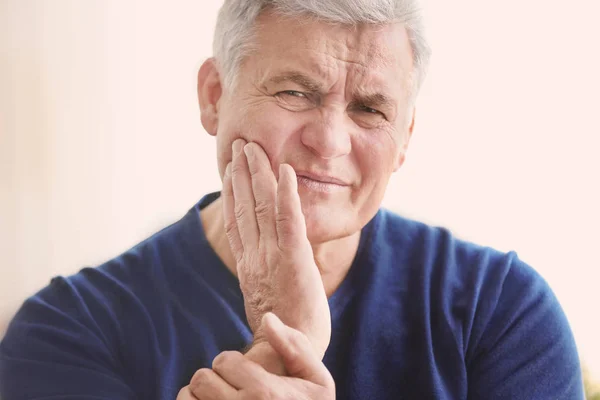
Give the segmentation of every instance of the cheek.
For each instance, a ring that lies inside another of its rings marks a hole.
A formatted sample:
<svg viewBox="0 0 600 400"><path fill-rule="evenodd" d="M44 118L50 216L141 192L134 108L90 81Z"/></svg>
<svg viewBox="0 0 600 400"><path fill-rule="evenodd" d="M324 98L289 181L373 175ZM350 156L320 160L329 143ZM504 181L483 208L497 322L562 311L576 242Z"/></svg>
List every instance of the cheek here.
<svg viewBox="0 0 600 400"><path fill-rule="evenodd" d="M231 158L231 144L240 137L248 142L255 142L263 148L269 157L274 167L280 163L286 161L283 155L285 149L289 146L294 146L295 133L300 132L303 125L302 118L299 113L294 113L284 110L272 102L264 101L240 108L245 112L234 114L223 124L223 129L219 131L217 138L220 142L219 151L225 165Z"/></svg>
<svg viewBox="0 0 600 400"><path fill-rule="evenodd" d="M259 113L245 129L249 140L256 142L262 146L269 155L273 157L281 152L285 144L294 133L298 131L300 125L298 120L290 115L290 111L285 111L275 106L271 106Z"/></svg>
<svg viewBox="0 0 600 400"><path fill-rule="evenodd" d="M355 140L353 152L355 153L355 159L358 164L363 180L363 184L370 186L376 186L380 184L385 184L395 168L399 150L399 143L393 140L392 136L382 132L379 134L364 134Z"/></svg>

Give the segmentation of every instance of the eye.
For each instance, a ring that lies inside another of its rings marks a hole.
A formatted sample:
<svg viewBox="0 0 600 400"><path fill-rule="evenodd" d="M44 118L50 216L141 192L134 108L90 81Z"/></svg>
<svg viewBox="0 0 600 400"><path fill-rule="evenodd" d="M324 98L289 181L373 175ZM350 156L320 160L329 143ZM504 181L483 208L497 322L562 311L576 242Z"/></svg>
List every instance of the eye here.
<svg viewBox="0 0 600 400"><path fill-rule="evenodd" d="M355 122L355 123L364 128L369 129L381 128L383 126L388 122L387 116L382 112L376 109L372 108L360 103L350 104L349 112Z"/></svg>
<svg viewBox="0 0 600 400"><path fill-rule="evenodd" d="M287 91L283 91L276 94L280 96L283 95L284 95L301 98L307 98L307 96L303 93L298 91L290 90L285 90Z"/></svg>
<svg viewBox="0 0 600 400"><path fill-rule="evenodd" d="M366 106L360 106L359 105L358 110L364 112L371 114L379 114L382 116L384 116L384 114L377 110Z"/></svg>
<svg viewBox="0 0 600 400"><path fill-rule="evenodd" d="M357 116L361 116L361 119L371 121L373 122L376 121L388 120L386 115L382 112L378 110L361 104L358 104L352 107Z"/></svg>
<svg viewBox="0 0 600 400"><path fill-rule="evenodd" d="M316 101L315 96L306 93L293 90L284 90L286 91L281 91L275 94L275 96L278 100L280 106L291 111L305 111L314 108L316 105Z"/></svg>

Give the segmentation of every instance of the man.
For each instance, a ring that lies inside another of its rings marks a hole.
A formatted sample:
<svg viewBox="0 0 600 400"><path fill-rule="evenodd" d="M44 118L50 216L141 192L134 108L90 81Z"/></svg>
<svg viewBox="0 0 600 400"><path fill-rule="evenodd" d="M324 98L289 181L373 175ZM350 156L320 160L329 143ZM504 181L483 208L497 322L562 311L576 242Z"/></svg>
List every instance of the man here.
<svg viewBox="0 0 600 400"><path fill-rule="evenodd" d="M560 306L545 282L513 253L505 254L455 239L448 231L408 220L379 208L390 175L402 166L414 125L416 96L429 58L415 2L410 0L385 1L227 0L221 10L215 36L215 58L205 61L198 74L198 91L203 128L216 138L223 192L207 195L184 218L119 257L95 269L88 268L69 278L55 277L49 286L27 300L13 321L0 348L0 394L4 400L44 398L169 399L583 399L579 362L573 338Z"/></svg>

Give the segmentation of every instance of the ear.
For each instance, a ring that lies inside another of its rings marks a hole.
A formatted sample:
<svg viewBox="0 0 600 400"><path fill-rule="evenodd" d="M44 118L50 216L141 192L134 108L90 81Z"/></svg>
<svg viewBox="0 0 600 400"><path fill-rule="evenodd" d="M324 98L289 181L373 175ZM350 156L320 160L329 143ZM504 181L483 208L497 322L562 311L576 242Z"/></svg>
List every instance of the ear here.
<svg viewBox="0 0 600 400"><path fill-rule="evenodd" d="M213 136L217 135L218 123L219 101L222 95L222 86L219 73L214 58L208 58L202 65L199 70L197 87L201 118L202 125L209 134Z"/></svg>
<svg viewBox="0 0 600 400"><path fill-rule="evenodd" d="M412 115L410 122L410 124L407 129L407 136L404 141L401 148L393 171L396 172L404 164L408 147L414 130L415 122L416 111L416 107L413 106Z"/></svg>

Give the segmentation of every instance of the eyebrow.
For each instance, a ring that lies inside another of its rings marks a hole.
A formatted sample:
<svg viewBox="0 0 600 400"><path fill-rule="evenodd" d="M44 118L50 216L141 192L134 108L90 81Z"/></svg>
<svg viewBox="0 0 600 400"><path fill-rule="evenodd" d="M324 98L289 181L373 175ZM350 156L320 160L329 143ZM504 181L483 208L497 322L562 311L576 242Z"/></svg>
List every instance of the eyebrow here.
<svg viewBox="0 0 600 400"><path fill-rule="evenodd" d="M299 72L292 71L288 72L285 72L270 79L270 82L277 84L284 82L292 82L297 84L302 87L311 92L321 92L323 89L323 84L322 84L307 76Z"/></svg>
<svg viewBox="0 0 600 400"><path fill-rule="evenodd" d="M375 93L371 94L365 93L359 93L354 94L355 101L353 102L375 107L384 106L391 106L395 103L390 97L381 93Z"/></svg>
<svg viewBox="0 0 600 400"><path fill-rule="evenodd" d="M286 71L269 79L270 83L278 84L284 82L293 82L304 88L309 92L318 93L323 91L325 85L300 72L294 71ZM354 99L351 103L365 105L375 107L387 106L392 107L395 103L393 99L386 95L381 93L370 93L359 90L352 95Z"/></svg>

